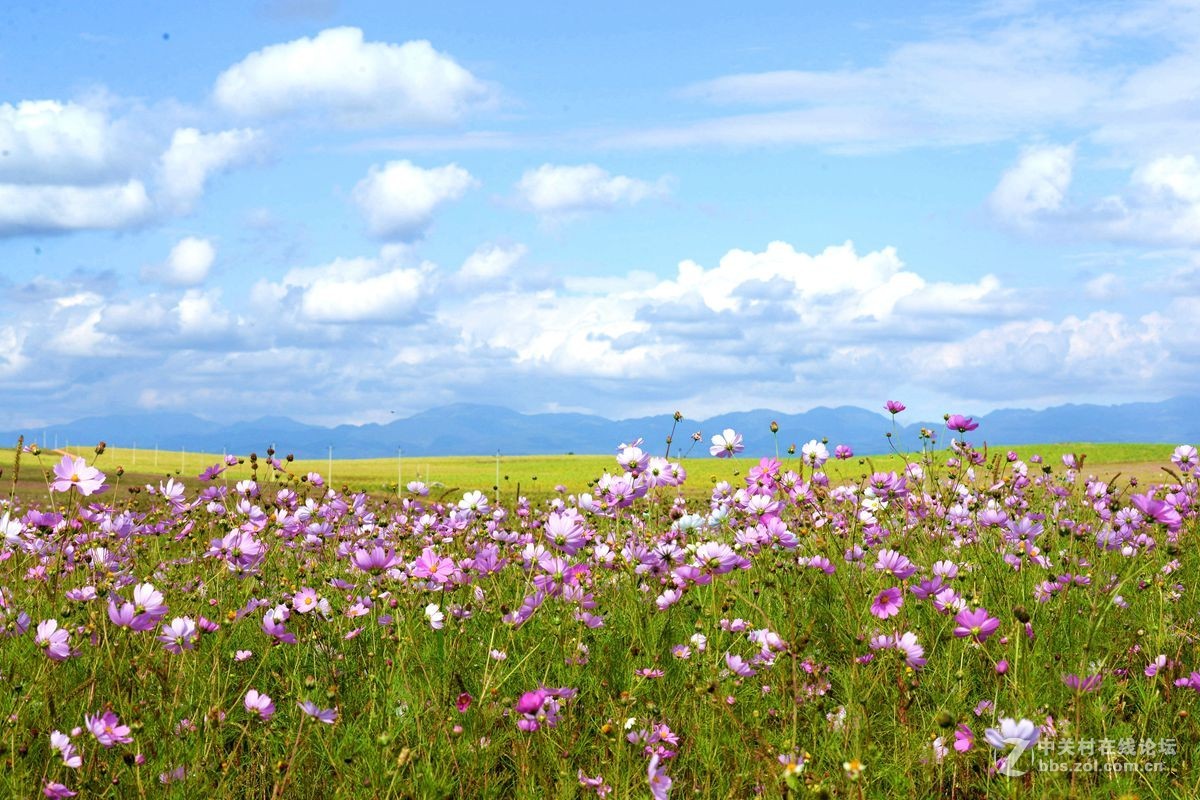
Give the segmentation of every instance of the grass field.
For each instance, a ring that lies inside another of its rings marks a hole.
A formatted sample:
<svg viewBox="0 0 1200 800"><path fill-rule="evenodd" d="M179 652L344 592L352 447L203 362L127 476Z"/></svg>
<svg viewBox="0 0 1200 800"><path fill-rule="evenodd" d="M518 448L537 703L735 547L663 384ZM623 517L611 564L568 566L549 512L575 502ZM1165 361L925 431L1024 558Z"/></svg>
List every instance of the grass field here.
<svg viewBox="0 0 1200 800"><path fill-rule="evenodd" d="M328 462L292 463L290 475L262 469L253 483L246 463L208 483L189 477L171 490L128 494L140 484L196 474L222 457L109 450L88 464L49 454L22 458L22 490L0 517L0 796L67 798L430 798L812 798L1194 798L1200 795L1195 743L1200 740L1199 454L1187 447L1078 445L1016 449L1025 466L991 454L929 454L900 475L900 458L786 466L731 459L687 458L687 482L650 484L642 457L546 457L501 459L498 506L467 490L495 485L496 459L441 459L334 461L332 488L297 481L307 470L328 471ZM438 484L441 497L394 496L397 469ZM576 492L604 471L616 476L592 486L595 503L567 496L544 502L559 483ZM1063 452L1090 454L1082 472L1064 467ZM58 482L47 487L38 472L53 466ZM344 494L342 482L377 493ZM744 491L713 490L718 479Z"/></svg>
<svg viewBox="0 0 1200 800"><path fill-rule="evenodd" d="M424 481L434 496L477 489L498 498L513 500L520 494L535 500L555 494L557 485L565 487L567 493L585 492L602 473L616 469L612 455L542 455L534 456L474 456L296 460L285 465L297 477L314 471L327 478L332 468L332 485L379 495L395 494L398 482ZM1108 479L1118 475L1146 481L1171 480L1162 470L1173 448L1169 445L1137 443L1069 443L989 448L989 463L1013 449L1023 461L1040 454L1045 465L1060 467L1063 454L1085 454L1084 471ZM152 483L171 475L186 482L222 459L224 454L150 450L109 447L97 463L111 471L121 466L125 471L124 484ZM689 474L685 486L688 496L704 496L717 481L737 482L759 461L753 458L714 459L704 454L680 460ZM825 469L831 480L859 482L874 471L902 470L907 459L916 459L917 453L903 458L894 454L857 457L844 461L830 461ZM252 476L248 462L224 472L223 479L234 481ZM800 455L780 454L784 468L796 469ZM27 475L23 485L37 492L41 485ZM42 458L46 469L57 458L51 453ZM73 448L73 452L92 458L92 452Z"/></svg>

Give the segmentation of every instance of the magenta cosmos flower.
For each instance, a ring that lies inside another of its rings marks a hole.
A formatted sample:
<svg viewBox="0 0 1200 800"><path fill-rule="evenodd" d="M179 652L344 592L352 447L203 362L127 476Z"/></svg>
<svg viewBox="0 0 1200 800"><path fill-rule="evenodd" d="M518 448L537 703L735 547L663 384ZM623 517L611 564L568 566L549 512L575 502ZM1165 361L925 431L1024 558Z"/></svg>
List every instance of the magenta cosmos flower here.
<svg viewBox="0 0 1200 800"><path fill-rule="evenodd" d="M895 586L885 590L876 596L870 608L872 614L881 619L886 619L896 615L903 604L903 598L900 589Z"/></svg>
<svg viewBox="0 0 1200 800"><path fill-rule="evenodd" d="M991 636L1000 626L1000 622L997 618L991 617L988 611L982 607L973 611L964 609L957 614L955 618L956 626L953 632L955 636L960 638L971 637L981 643Z"/></svg>
<svg viewBox="0 0 1200 800"><path fill-rule="evenodd" d="M972 420L973 418L957 414L951 414L946 419L946 426L949 430L953 430L962 433L969 432L977 429L980 425Z"/></svg>
<svg viewBox="0 0 1200 800"><path fill-rule="evenodd" d="M107 749L119 744L127 744L132 742L131 731L129 725L122 725L118 716L111 710L107 710L96 716L84 715L85 725L100 744Z"/></svg>
<svg viewBox="0 0 1200 800"><path fill-rule="evenodd" d="M894 400L888 400L885 404L885 408L890 414L894 415L903 411L907 408L902 402Z"/></svg>
<svg viewBox="0 0 1200 800"><path fill-rule="evenodd" d="M711 437L710 455L720 458L726 458L742 452L744 448L742 435L737 433L732 429L726 429L721 433Z"/></svg>
<svg viewBox="0 0 1200 800"><path fill-rule="evenodd" d="M45 650L46 656L55 661L62 661L70 657L69 632L59 627L56 619L49 619L38 624L34 643Z"/></svg>
<svg viewBox="0 0 1200 800"><path fill-rule="evenodd" d="M85 497L103 490L105 475L97 469L88 465L83 458L64 455L61 461L52 468L56 477L50 487L53 492L66 492L73 488Z"/></svg>

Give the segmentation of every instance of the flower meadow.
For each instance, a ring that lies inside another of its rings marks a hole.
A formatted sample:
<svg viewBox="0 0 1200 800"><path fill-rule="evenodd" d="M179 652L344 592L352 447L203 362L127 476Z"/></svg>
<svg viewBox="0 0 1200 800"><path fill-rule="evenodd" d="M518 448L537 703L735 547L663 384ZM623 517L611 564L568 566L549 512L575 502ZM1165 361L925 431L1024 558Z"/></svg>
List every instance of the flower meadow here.
<svg viewBox="0 0 1200 800"><path fill-rule="evenodd" d="M618 445L612 467L580 494L501 498L476 491L439 496L417 481L400 497L377 497L328 486L319 474L293 475L274 451L215 463L194 481L122 485L122 469L103 461L18 447L13 471L43 470L44 494L10 498L0 517L0 760L0 793L11 797L814 798L1199 797L1200 632L1197 625L1197 450L1181 444L1156 483L1089 474L1082 453L1052 464L987 450L971 417L947 415L945 431L928 431L902 471L875 472L866 458L857 481L830 481L823 468L832 459L856 459L849 447L816 440L685 498L688 460L638 440ZM742 453L738 431L711 436L711 459ZM252 468L250 479L226 479L240 461Z"/></svg>

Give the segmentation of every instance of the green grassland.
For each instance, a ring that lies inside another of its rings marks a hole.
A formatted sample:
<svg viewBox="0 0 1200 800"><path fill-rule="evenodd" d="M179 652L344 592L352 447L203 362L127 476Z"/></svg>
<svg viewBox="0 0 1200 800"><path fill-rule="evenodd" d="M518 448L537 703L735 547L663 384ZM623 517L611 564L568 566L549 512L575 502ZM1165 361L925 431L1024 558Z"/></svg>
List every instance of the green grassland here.
<svg viewBox="0 0 1200 800"><path fill-rule="evenodd" d="M590 483L607 471L618 471L613 455L583 455L496 456L492 455L353 459L299 459L283 464L296 479L314 471L327 478L332 466L332 485L375 494L392 494L412 480L425 481L434 497L475 489L510 500L521 494L536 500L548 497L561 485L570 493L587 491ZM1082 472L1106 479L1134 477L1142 481L1163 481L1171 479L1161 468L1168 465L1173 445L1126 443L1068 443L988 448L988 467L1012 449L1026 462L1036 455L1057 472L1062 470L1062 455L1069 453L1086 456ZM120 479L125 486L175 477L188 481L223 458L222 454L109 447L94 463L111 477L119 465L126 474ZM688 472L687 495L697 497L718 481L739 482L758 459L718 459L697 448L680 461ZM856 456L845 461L831 461L824 467L831 480L856 482L875 471L900 470L907 460L918 459L920 454ZM248 454L240 454L244 463L226 470L221 479L235 481L252 476ZM799 454L779 453L785 467L800 470ZM55 462L53 453L42 454L41 466L47 469ZM70 450L93 461L93 453L74 447ZM260 466L260 480L271 471ZM258 453L261 466L267 454ZM25 470L31 459L26 455Z"/></svg>

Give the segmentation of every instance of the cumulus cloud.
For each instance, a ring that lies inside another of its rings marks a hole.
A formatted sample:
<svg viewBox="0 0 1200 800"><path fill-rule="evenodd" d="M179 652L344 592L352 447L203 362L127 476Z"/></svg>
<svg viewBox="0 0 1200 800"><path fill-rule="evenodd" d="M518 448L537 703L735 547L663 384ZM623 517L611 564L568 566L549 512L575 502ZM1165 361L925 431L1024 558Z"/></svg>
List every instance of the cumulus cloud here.
<svg viewBox="0 0 1200 800"><path fill-rule="evenodd" d="M168 149L161 156L158 170L159 188L163 204L174 213L188 213L203 193L207 181L212 175L245 163L259 156L263 150L266 140L261 132L253 129L236 129L213 133L204 133L194 128L182 128L175 131Z"/></svg>
<svg viewBox="0 0 1200 800"><path fill-rule="evenodd" d="M461 278L474 282L495 280L509 275L512 269L527 253L527 248L521 244L506 245L489 243L479 247L465 260L458 273Z"/></svg>
<svg viewBox="0 0 1200 800"><path fill-rule="evenodd" d="M93 186L0 184L0 235L42 232L61 232L75 230L96 230L125 228L144 222L151 210L151 202L143 184L136 179L124 183L104 184Z"/></svg>
<svg viewBox="0 0 1200 800"><path fill-rule="evenodd" d="M542 164L539 168L525 172L516 186L520 203L539 214L548 217L563 217L590 211L611 209L619 205L632 205L648 198L665 196L670 191L665 178L653 183L621 175L612 175L595 164L571 165Z"/></svg>
<svg viewBox="0 0 1200 800"><path fill-rule="evenodd" d="M0 151L5 155L0 160L0 182L43 184L72 184L102 182L116 177L127 164L131 136L125 125L111 120L104 109L78 103L52 100L25 100L14 104L0 104Z"/></svg>
<svg viewBox="0 0 1200 800"><path fill-rule="evenodd" d="M415 261L408 246L387 244L375 258L339 258L327 264L290 270L279 282L260 281L252 291L256 305L292 309L299 324L355 324L359 323L410 324L421 315L422 305L436 284L436 267L432 263Z"/></svg>
<svg viewBox="0 0 1200 800"><path fill-rule="evenodd" d="M250 118L270 118L290 115L329 116L345 126L360 126L391 124L418 125L451 123L491 100L492 90L451 57L434 49L428 41L411 41L401 44L365 41L362 30L350 26L323 30L317 36L264 47L221 73L214 88L215 101L228 111Z"/></svg>
<svg viewBox="0 0 1200 800"><path fill-rule="evenodd" d="M1072 179L1074 152L1072 147L1042 146L1025 150L1016 165L1004 173L989 199L989 207L999 220L1029 232L1121 242L1133 242L1166 245L1194 245L1200 243L1200 161L1192 154L1162 156L1141 164L1132 171L1127 185L1121 192L1100 197L1071 199L1068 194Z"/></svg>
<svg viewBox="0 0 1200 800"><path fill-rule="evenodd" d="M352 191L352 199L362 214L372 235L387 239L412 240L422 235L432 220L434 211L441 205L460 198L469 190L479 185L469 172L455 164L429 169L423 169L406 160L389 162L382 166L374 165Z"/></svg>
<svg viewBox="0 0 1200 800"><path fill-rule="evenodd" d="M165 283L181 286L192 286L204 282L215 259L216 252L211 242L205 239L196 237L185 237L173 246L166 261L157 272L157 277Z"/></svg>
<svg viewBox="0 0 1200 800"><path fill-rule="evenodd" d="M989 206L1002 220L1021 226L1037 222L1040 216L1061 210L1071 181L1075 155L1073 146L1039 146L1026 149L1015 165L1005 172L989 198Z"/></svg>

